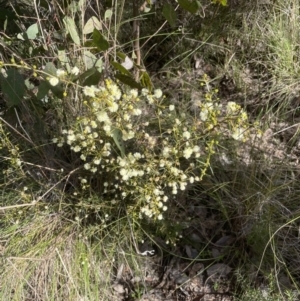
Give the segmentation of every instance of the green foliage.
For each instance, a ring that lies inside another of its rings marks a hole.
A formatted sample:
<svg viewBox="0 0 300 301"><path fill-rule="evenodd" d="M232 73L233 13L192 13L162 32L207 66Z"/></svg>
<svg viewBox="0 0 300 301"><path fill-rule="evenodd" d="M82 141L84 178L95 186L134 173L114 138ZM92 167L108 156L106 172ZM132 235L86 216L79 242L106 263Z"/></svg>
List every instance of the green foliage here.
<svg viewBox="0 0 300 301"><path fill-rule="evenodd" d="M38 23L35 23L28 27L28 28L25 33L20 34L19 33L17 37L22 40L33 40L37 38L39 34L39 30Z"/></svg>
<svg viewBox="0 0 300 301"><path fill-rule="evenodd" d="M173 6L171 4L167 3L164 6L162 11L163 15L169 23L172 26L170 27L175 27L176 25L177 16Z"/></svg>
<svg viewBox="0 0 300 301"><path fill-rule="evenodd" d="M74 19L70 17L66 16L65 16L63 20L63 21L65 25L65 29L67 33L69 33L74 43L79 46L80 44L80 39L78 33L78 32Z"/></svg>
<svg viewBox="0 0 300 301"><path fill-rule="evenodd" d="M143 88L142 87L142 85L137 82L130 76L129 76L121 73L117 73L116 72L115 77L123 83L127 85L132 88L139 89Z"/></svg>
<svg viewBox="0 0 300 301"><path fill-rule="evenodd" d="M193 1L187 0L178 0L178 4L184 9L191 13L195 14L201 6L200 2L196 0L191 0Z"/></svg>
<svg viewBox="0 0 300 301"><path fill-rule="evenodd" d="M102 26L98 18L94 16L92 16L86 23L84 26L83 30L83 34L87 34L94 33L92 32L96 29L100 31L101 29L102 31Z"/></svg>
<svg viewBox="0 0 300 301"><path fill-rule="evenodd" d="M7 74L1 74L0 77L0 82L2 90L7 100L7 106L10 107L16 106L20 104L22 100L25 93L25 85L23 76L22 76L16 68L9 68L5 73Z"/></svg>
<svg viewBox="0 0 300 301"><path fill-rule="evenodd" d="M94 29L93 34L93 45L97 47L99 51L106 51L109 47L109 43L107 41L100 32L96 29Z"/></svg>

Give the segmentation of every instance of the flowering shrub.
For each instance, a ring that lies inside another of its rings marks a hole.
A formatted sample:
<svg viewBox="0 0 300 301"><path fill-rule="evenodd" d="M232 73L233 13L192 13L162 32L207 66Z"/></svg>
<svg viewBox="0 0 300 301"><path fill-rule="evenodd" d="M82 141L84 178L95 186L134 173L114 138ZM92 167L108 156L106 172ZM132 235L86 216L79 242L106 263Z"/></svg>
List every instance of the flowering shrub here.
<svg viewBox="0 0 300 301"><path fill-rule="evenodd" d="M177 108L164 97L162 92L159 88L152 93L146 89L139 91L135 89L121 89L116 82L108 79L103 86L84 86L82 92L84 99L84 110L81 116L76 119L70 127L62 130L61 135L52 140L60 147L67 144L73 152L78 153L82 163L82 168L90 172L92 176L105 179L101 185L101 190L106 200L114 204L125 201L127 205L127 211L134 217L141 218L145 216L154 220L162 220L169 205L170 198L187 189L188 185L201 180L210 164L210 159L222 137L226 136L238 140L246 141L250 132L247 114L236 104L230 101L224 109L215 96L217 91L208 91L203 101L199 103L200 115L195 118ZM82 176L80 180L83 188L87 187L88 180ZM205 76L202 83L207 84L207 80Z"/></svg>
<svg viewBox="0 0 300 301"><path fill-rule="evenodd" d="M198 115L193 116L173 104L171 100L166 99L159 88L152 92L145 88L140 90L124 87L108 78L101 86L78 86L76 81L80 76L80 68L74 67L69 72L59 69L48 74L44 71L40 71L51 87L60 86L66 101L68 101L68 95L72 95L72 89L81 89L80 98L83 106L78 117L68 116L68 123L58 136L53 138L53 142L59 147L66 145L80 158L80 167L83 172L78 178L81 184L81 188L85 190L90 187L91 179L98 179L97 192L101 193L103 200L110 203L110 209L119 203L126 204L127 211L133 218L140 218L147 217L153 220L162 220L172 200L180 192L186 191L188 186L202 179L210 165L211 157L216 151L219 144L223 142L225 137L244 142L248 140L252 131L259 135L259 129L250 125L246 112L236 102L228 102L225 106L221 104L217 96L217 91L210 88L208 76L204 76L200 84L206 87L206 92L204 98L197 101ZM28 68L21 64L18 68ZM22 162L18 157L16 162Z"/></svg>

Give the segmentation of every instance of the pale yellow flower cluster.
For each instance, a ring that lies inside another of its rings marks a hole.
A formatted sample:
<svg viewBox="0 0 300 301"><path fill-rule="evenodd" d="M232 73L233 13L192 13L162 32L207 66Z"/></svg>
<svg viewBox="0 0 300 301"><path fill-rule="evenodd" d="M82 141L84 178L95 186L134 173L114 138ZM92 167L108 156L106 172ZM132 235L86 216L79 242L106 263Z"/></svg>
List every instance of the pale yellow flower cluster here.
<svg viewBox="0 0 300 301"><path fill-rule="evenodd" d="M56 72L56 76L52 75L53 76L48 77L48 80L51 86L57 86L61 79L63 79L67 74L65 70L61 69L57 69ZM73 72L73 69L72 70Z"/></svg>
<svg viewBox="0 0 300 301"><path fill-rule="evenodd" d="M200 109L199 117L202 122L201 125L204 132L209 132L214 130L215 134L223 136L229 136L235 140L246 141L249 137L251 127L248 118L247 113L235 102L230 101L226 104L226 108L221 105L216 95L218 91L208 89L208 91L205 95L205 99L201 102L196 102ZM208 88L207 79L205 76L204 81Z"/></svg>
<svg viewBox="0 0 300 301"><path fill-rule="evenodd" d="M161 89L156 89L153 93L143 88L140 94L135 88L123 94L118 85L111 80L107 80L104 87L91 86L83 88L83 93L86 97L85 104L85 112L82 117L78 118L71 129L62 130L62 136L52 140L59 146L68 145L72 151L78 154L83 163L83 169L95 173L102 174L114 180L107 184L103 191L111 192L111 201L115 203L117 199L124 200L136 200L127 210L138 211L140 217L146 216L152 219L163 220L163 214L167 209L168 194L175 195L180 191L184 191L188 185L200 179L192 174L193 169L192 164L183 169L180 162L182 158L186 160L195 160L201 156L201 150L194 133L190 131L188 123L182 122L187 118L184 114L177 117L174 105L164 105L164 99ZM82 187L87 187L86 180L81 178ZM115 133L119 133L118 138Z"/></svg>
<svg viewBox="0 0 300 301"><path fill-rule="evenodd" d="M222 106L218 102L214 101L214 95L218 92L216 91L211 91L213 92L208 92L206 93L204 102L200 102L199 104L200 108L200 114L199 116L201 121L205 124L205 129L209 130L213 129L218 123L218 118L219 118L221 114L221 110Z"/></svg>
<svg viewBox="0 0 300 301"><path fill-rule="evenodd" d="M68 145L74 153L78 153L78 157L82 160L82 169L101 176L111 180L104 183L101 191L105 193L105 197L113 205L120 201L125 202L129 213L141 218L145 217L156 220L162 220L168 208L169 197L175 197L178 193L186 190L188 186L202 179L210 165L210 157L214 152L215 147L218 143L210 133L216 132L220 134L228 133L233 139L240 139L245 137L244 129L248 121L247 114L235 103L229 102L225 109L219 104L215 96L217 91L208 91L204 101L199 103L200 112L197 120L190 116L166 101L160 88L151 92L144 88L140 92L134 89L122 91L116 83L107 79L104 86L91 86L83 88L85 110L80 118L72 125L72 129L66 129L62 131L62 136L52 140L59 146ZM87 187L85 180L81 179L82 187ZM225 128L220 125L225 124L226 131L222 132Z"/></svg>
<svg viewBox="0 0 300 301"><path fill-rule="evenodd" d="M227 103L226 110L226 115L228 122L228 129L229 127L231 137L236 140L246 141L249 136L249 127L250 127L247 114L241 107L241 106L234 102L231 101Z"/></svg>

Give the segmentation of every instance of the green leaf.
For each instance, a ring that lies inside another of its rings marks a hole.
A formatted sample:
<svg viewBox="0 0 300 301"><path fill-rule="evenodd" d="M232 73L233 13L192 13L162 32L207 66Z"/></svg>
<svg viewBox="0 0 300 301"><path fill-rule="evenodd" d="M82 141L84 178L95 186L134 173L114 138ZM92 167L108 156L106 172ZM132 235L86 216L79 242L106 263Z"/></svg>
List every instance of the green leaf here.
<svg viewBox="0 0 300 301"><path fill-rule="evenodd" d="M125 147L124 142L122 136L122 131L119 129L115 128L114 130L113 128L112 135L113 139L116 145L120 151L122 156L124 157L125 155Z"/></svg>
<svg viewBox="0 0 300 301"><path fill-rule="evenodd" d="M23 40L31 40L36 39L39 33L39 31L38 24L36 23L29 26L29 28L23 33L19 33L17 36L18 39Z"/></svg>
<svg viewBox="0 0 300 301"><path fill-rule="evenodd" d="M118 73L114 76L123 83L131 87L132 88L142 89L142 86L138 83L131 77L130 76L119 73Z"/></svg>
<svg viewBox="0 0 300 301"><path fill-rule="evenodd" d="M84 53L84 57L83 57L86 68L86 69L90 69L95 66L96 62L97 62L97 58L94 54L87 50L85 50Z"/></svg>
<svg viewBox="0 0 300 301"><path fill-rule="evenodd" d="M131 76L131 73L124 67L120 64L116 62L111 62L111 64L115 69L119 71L123 74L130 76Z"/></svg>
<svg viewBox="0 0 300 301"><path fill-rule="evenodd" d="M63 84L59 84L55 86L53 86L49 85L50 88L53 94L59 98L62 99L64 98L63 93L64 95L65 90L63 86L61 85Z"/></svg>
<svg viewBox="0 0 300 301"><path fill-rule="evenodd" d="M3 93L6 99L7 105L9 107L11 107L16 106L20 104L25 92L25 85L23 76L19 73L17 69L12 68L8 70L7 69L6 75L7 73L7 77L0 73L0 82L2 90Z"/></svg>
<svg viewBox="0 0 300 301"><path fill-rule="evenodd" d="M109 43L108 42L99 31L100 30L94 29L93 34L93 41L94 45L98 48L98 50L102 51L106 51L109 47Z"/></svg>
<svg viewBox="0 0 300 301"><path fill-rule="evenodd" d="M57 70L55 66L52 62L47 62L49 63L46 63L44 70L44 72L50 75L55 76L56 76L56 72Z"/></svg>
<svg viewBox="0 0 300 301"><path fill-rule="evenodd" d="M116 53L119 58L123 61L124 61L127 55L126 54L121 52L118 52Z"/></svg>
<svg viewBox="0 0 300 301"><path fill-rule="evenodd" d="M181 7L189 12L194 14L197 13L197 12L200 7L200 3L196 0L188 1L190 0L178 0L178 3Z"/></svg>
<svg viewBox="0 0 300 301"><path fill-rule="evenodd" d="M174 9L173 5L166 3L163 8L162 13L163 15L169 23L171 27L175 27L176 25L177 15L175 10Z"/></svg>
<svg viewBox="0 0 300 301"><path fill-rule="evenodd" d="M37 95L37 99L40 100L44 98L48 93L50 89L50 86L47 81L42 81L39 86L38 89Z"/></svg>
<svg viewBox="0 0 300 301"><path fill-rule="evenodd" d="M89 69L83 73L78 76L80 77L78 77L81 84L82 86L83 84L83 83L85 80L96 72L96 68L92 67L94 68Z"/></svg>
<svg viewBox="0 0 300 301"><path fill-rule="evenodd" d="M34 24L31 25L31 27L30 25L26 32L27 34L27 38L31 40L36 39L39 33L39 28L37 23Z"/></svg>
<svg viewBox="0 0 300 301"><path fill-rule="evenodd" d="M18 39L21 40L25 41L27 38L28 40L27 35L26 33L18 33L17 36Z"/></svg>
<svg viewBox="0 0 300 301"><path fill-rule="evenodd" d="M105 11L105 15L104 18L105 20L108 19L110 20L112 16L113 13L111 9L109 9Z"/></svg>
<svg viewBox="0 0 300 301"><path fill-rule="evenodd" d="M146 71L142 73L141 78L141 82L142 86L146 88L150 91L152 91L153 87L153 85L150 77L148 73Z"/></svg>
<svg viewBox="0 0 300 301"><path fill-rule="evenodd" d="M64 25L65 23L65 28L67 32L68 33L69 33L72 39L76 45L80 45L80 40L75 23L73 18L66 16L63 19Z"/></svg>
<svg viewBox="0 0 300 301"><path fill-rule="evenodd" d="M83 34L88 34L92 33L94 29L102 30L102 26L98 18L94 16L92 16L87 22L84 27L83 30Z"/></svg>
<svg viewBox="0 0 300 301"><path fill-rule="evenodd" d="M87 86L98 85L100 81L102 78L102 74L98 71L96 70L90 77L86 78L87 79L83 82L83 86Z"/></svg>
<svg viewBox="0 0 300 301"><path fill-rule="evenodd" d="M100 58L96 61L95 66L99 73L100 71L100 74L103 70L103 63L102 58Z"/></svg>
<svg viewBox="0 0 300 301"><path fill-rule="evenodd" d="M101 73L94 67L90 69L89 69L79 76L79 80L80 80L82 86L86 86L97 85L101 79L102 77Z"/></svg>
<svg viewBox="0 0 300 301"><path fill-rule="evenodd" d="M144 11L142 12L147 13L151 11L151 7L145 6L144 9Z"/></svg>

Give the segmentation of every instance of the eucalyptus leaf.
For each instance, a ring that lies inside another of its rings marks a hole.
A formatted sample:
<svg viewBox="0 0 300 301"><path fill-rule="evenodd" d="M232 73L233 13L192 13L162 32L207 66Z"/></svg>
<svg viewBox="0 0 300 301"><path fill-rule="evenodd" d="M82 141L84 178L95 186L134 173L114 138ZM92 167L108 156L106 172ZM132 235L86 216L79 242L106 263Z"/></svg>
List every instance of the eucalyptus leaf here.
<svg viewBox="0 0 300 301"><path fill-rule="evenodd" d="M57 70L55 66L52 62L48 62L48 64L47 62L44 69L45 73L46 73L53 76L56 76L56 72Z"/></svg>
<svg viewBox="0 0 300 301"><path fill-rule="evenodd" d="M25 92L25 85L23 76L21 75L17 69L13 68L7 70L6 75L8 76L4 77L0 72L0 82L3 94L4 94L6 101L8 107L11 107L16 106L20 104L24 96Z"/></svg>
<svg viewBox="0 0 300 301"><path fill-rule="evenodd" d="M107 40L104 37L99 31L100 30L94 29L93 34L93 42L94 46L95 46L101 51L105 51L109 48L109 44Z"/></svg>
<svg viewBox="0 0 300 301"><path fill-rule="evenodd" d="M91 76L97 71L96 68L93 67L93 68L87 70L81 74L80 73L79 80L81 84L81 85L85 86L83 84L86 79Z"/></svg>
<svg viewBox="0 0 300 301"><path fill-rule="evenodd" d="M44 98L48 93L50 89L50 86L48 82L46 81L42 81L38 87L37 99L40 100Z"/></svg>
<svg viewBox="0 0 300 301"><path fill-rule="evenodd" d="M27 38L27 34L25 33L18 33L17 36L18 39L21 40L25 41Z"/></svg>
<svg viewBox="0 0 300 301"><path fill-rule="evenodd" d="M114 76L123 83L127 85L132 88L142 89L142 86L131 77L130 76L119 73L118 73Z"/></svg>
<svg viewBox="0 0 300 301"><path fill-rule="evenodd" d="M97 70L98 69L94 67L90 69L81 74L79 77L80 82L82 86L86 86L97 85L101 79L102 77L101 73Z"/></svg>
<svg viewBox="0 0 300 301"><path fill-rule="evenodd" d="M112 16L113 13L111 9L109 9L105 11L105 15L104 18L105 20L108 19L110 20Z"/></svg>
<svg viewBox="0 0 300 301"><path fill-rule="evenodd" d="M83 29L83 33L85 34L89 34L93 32L95 28L96 29L101 30L102 28L102 26L98 18L94 16L92 16L87 22L84 27Z"/></svg>
<svg viewBox="0 0 300 301"><path fill-rule="evenodd" d="M63 19L64 25L65 23L65 28L67 32L68 33L69 33L74 43L79 46L80 44L80 40L75 22L71 17L65 16Z"/></svg>
<svg viewBox="0 0 300 301"><path fill-rule="evenodd" d="M84 51L84 55L83 57L85 65L87 69L90 69L95 66L96 62L97 62L97 58L94 54L87 50Z"/></svg>
<svg viewBox="0 0 300 301"><path fill-rule="evenodd" d="M39 30L38 25L39 24L35 23L28 27L29 28L25 31L27 32L19 33L17 36L18 39L23 40L31 40L36 39L39 33Z"/></svg>
<svg viewBox="0 0 300 301"><path fill-rule="evenodd" d="M87 86L98 85L101 79L102 79L102 75L97 69L90 77L86 78L87 79L83 82L83 86Z"/></svg>
<svg viewBox="0 0 300 301"><path fill-rule="evenodd" d="M175 27L176 25L177 15L172 4L167 3L165 4L164 4L162 12L163 15L169 23L171 27Z"/></svg>
<svg viewBox="0 0 300 301"><path fill-rule="evenodd" d="M39 28L37 23L30 25L26 32L27 34L27 38L31 40L36 39L38 36L39 32Z"/></svg>
<svg viewBox="0 0 300 301"><path fill-rule="evenodd" d="M111 62L111 65L117 70L123 74L125 74L129 76L131 76L131 74L127 69L117 62Z"/></svg>
<svg viewBox="0 0 300 301"><path fill-rule="evenodd" d="M101 73L102 72L104 67L103 66L103 62L101 58L97 60L95 64L95 66L97 70L97 71Z"/></svg>

